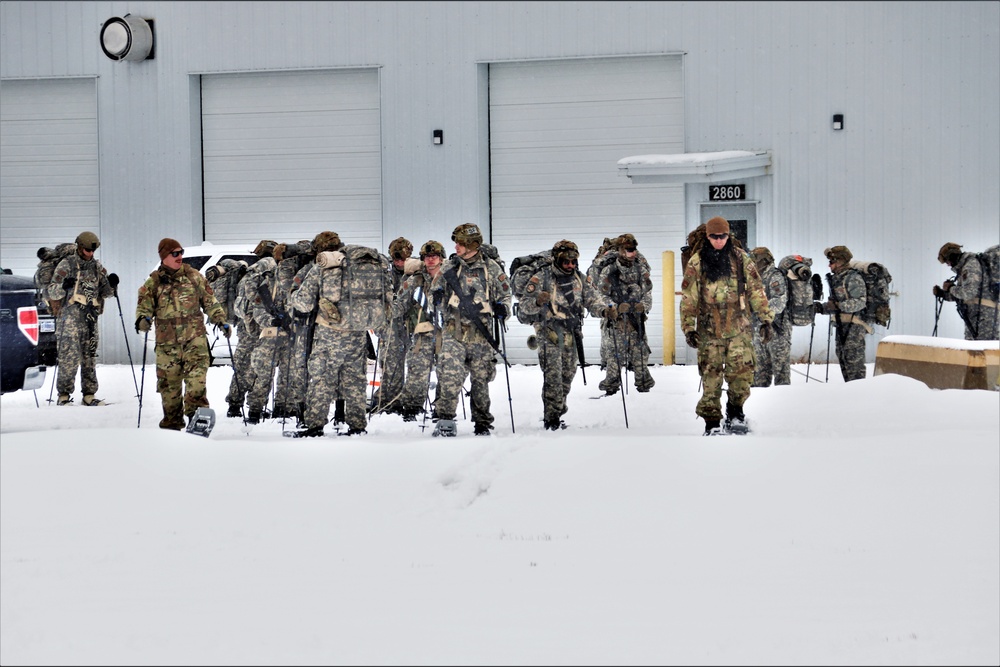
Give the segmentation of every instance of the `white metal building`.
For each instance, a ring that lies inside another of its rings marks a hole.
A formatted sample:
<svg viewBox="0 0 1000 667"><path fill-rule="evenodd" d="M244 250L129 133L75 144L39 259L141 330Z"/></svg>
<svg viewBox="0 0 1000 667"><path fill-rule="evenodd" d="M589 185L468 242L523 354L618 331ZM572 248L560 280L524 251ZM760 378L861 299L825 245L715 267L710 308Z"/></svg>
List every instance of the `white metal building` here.
<svg viewBox="0 0 1000 667"><path fill-rule="evenodd" d="M631 231L656 272L656 302L677 309L668 290L679 289L679 256L663 294L662 254L680 251L688 231L716 213L743 222L749 246L769 246L776 258L795 253L814 258L814 270L826 272L823 248L844 243L861 259L882 261L894 276L893 321L870 340L869 357L885 333L930 335L935 320L931 288L949 275L935 255L946 240L980 250L1000 240L1000 2L0 2L0 264L19 273L33 273L38 247L71 240L87 229L103 239L98 258L120 277L125 321L131 323L135 292L154 263L159 238L254 245L262 238L293 242L330 228L349 242L386 247L391 239L439 240L450 250L450 232L459 222L478 222L506 259L548 248L564 237L580 244L584 270L604 237ZM704 162L641 179L618 163L628 156L732 152L755 155L749 169L736 157ZM648 324L654 361L689 363L687 350L656 308ZM109 310L102 319L103 360L127 362L118 314ZM511 361L535 363L523 342L529 330L515 324L507 336ZM102 26L124 18L135 43L101 42ZM960 318L946 307L938 333L961 338ZM792 357L805 357L810 330L796 331ZM596 322L585 330L588 358L597 358ZM139 29L151 26L148 44Z"/></svg>

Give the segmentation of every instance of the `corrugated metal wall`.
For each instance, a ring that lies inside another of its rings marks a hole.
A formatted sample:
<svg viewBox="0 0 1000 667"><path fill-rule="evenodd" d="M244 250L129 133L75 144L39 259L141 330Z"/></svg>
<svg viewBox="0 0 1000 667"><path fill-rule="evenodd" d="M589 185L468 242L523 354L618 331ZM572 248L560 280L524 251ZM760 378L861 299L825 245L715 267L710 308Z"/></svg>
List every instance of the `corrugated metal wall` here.
<svg viewBox="0 0 1000 667"><path fill-rule="evenodd" d="M102 261L122 276L122 295L138 287L160 236L198 241L202 232L198 75L219 72L379 66L382 99L383 237L442 237L460 221L483 221L489 210L488 139L483 63L500 61L684 52L686 150L695 152L737 149L772 149L775 175L759 191L758 239L778 256L795 251L821 258L822 248L843 242L860 257L883 260L893 271L897 291L891 333L930 334L934 313L930 287L948 275L934 259L941 242L953 240L975 249L1000 241L1000 4L993 2L231 2L4 2L0 4L0 78L96 76L99 116ZM100 50L97 33L105 19L128 12L155 19L156 59L137 63L109 61ZM956 314L942 316L942 335L962 336ZM845 131L830 130L832 113L845 113ZM430 132L445 129L446 145L433 147ZM123 343L104 355L125 362Z"/></svg>

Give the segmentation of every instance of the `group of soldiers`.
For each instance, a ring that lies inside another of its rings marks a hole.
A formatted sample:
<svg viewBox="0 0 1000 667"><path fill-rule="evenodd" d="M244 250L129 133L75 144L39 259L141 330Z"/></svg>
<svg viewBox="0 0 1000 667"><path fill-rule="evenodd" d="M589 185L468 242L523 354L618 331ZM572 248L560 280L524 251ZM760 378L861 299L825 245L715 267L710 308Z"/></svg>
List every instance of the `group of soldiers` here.
<svg viewBox="0 0 1000 667"><path fill-rule="evenodd" d="M313 239L291 245L263 239L253 251L259 258L251 265L227 259L205 271L224 312L221 320L211 308L205 311L211 319L235 328L239 339L232 355L234 372L227 398L227 417L243 417L249 425L268 418L296 418L300 437L322 436L332 405L335 421L346 423L345 435L364 434L370 414L399 414L404 421L415 421L422 412L435 422L434 436L457 436L456 416L460 399L468 395L474 435L488 435L495 428L489 386L496 379L498 362L507 363L504 332L513 311L513 297L505 266L495 247L485 243L478 224L462 224L453 231L454 252L449 255L437 240L425 241L414 258L412 242L400 236L389 244L388 256L366 249L381 262L382 271L347 280L358 246L345 246L334 232L322 232ZM634 370L637 391L649 391L654 383L648 369L649 347L643 324L652 305L650 270L631 234L606 240L587 275L578 269L579 252L575 243L563 239L552 249L552 261L532 276L518 305L525 315L532 314L543 381L543 423L550 430L565 428L566 398L580 361L578 350L582 348L580 321L589 314L602 317L602 352L607 374L600 387L610 395L619 391L622 370ZM360 321L348 315L362 301L356 296L367 289L384 316ZM367 361L374 359L382 370L377 387L367 399Z"/></svg>
<svg viewBox="0 0 1000 667"><path fill-rule="evenodd" d="M159 427L181 430L199 407L208 407L205 382L211 360L206 338L205 315L227 338L237 330L227 414L253 425L266 418L297 419L300 437L322 436L332 408L346 435L364 434L370 414L392 413L414 422L422 412L435 422L434 436L455 436L458 401L468 395L475 435L489 435L494 428L489 387L500 361L507 365L503 332L515 309L511 281L495 247L486 244L477 224L462 224L453 231L454 252L448 255L440 242L428 239L413 258L414 244L401 236L390 243L387 256L370 247L345 245L334 231L291 244L262 239L253 252L259 258L251 265L226 258L202 273L183 263L183 245L165 237L157 247L161 263L138 290L135 331L148 336L155 322L157 379L164 415ZM695 413L705 421L706 435L746 423L743 408L753 386L789 384L791 333L786 282L767 247L745 252L730 235L729 222L719 216L705 223L706 241L685 266L680 314L686 342L697 349L703 392ZM543 375L543 426L551 431L565 428L566 400L583 354L581 321L588 316L601 318L601 388L608 396L620 391L623 372L633 371L636 391L649 392L655 384L648 367L650 349L644 324L653 305L651 270L632 233L605 239L586 273L580 270L578 245L566 239L554 244L548 260L526 279L515 303L518 319L535 328L528 345L536 350ZM97 320L108 297L117 296L117 276L108 274L93 255L101 242L91 231L77 236L75 253L60 261L46 290L57 319L59 405L69 404L79 369L85 405L103 405L96 395ZM846 245L826 249L829 299L812 303L816 313L836 314L837 356L845 382L865 378L864 336L872 332L870 317L865 316L866 286ZM943 245L937 259L955 269L957 275L933 291L937 299L956 301L966 322L966 339L997 340L997 301L982 297L983 270L974 253L963 253L956 243ZM382 369L381 380L368 400L367 361L374 359ZM720 402L724 381L728 388L725 412ZM371 267L369 273L355 272L362 264Z"/></svg>

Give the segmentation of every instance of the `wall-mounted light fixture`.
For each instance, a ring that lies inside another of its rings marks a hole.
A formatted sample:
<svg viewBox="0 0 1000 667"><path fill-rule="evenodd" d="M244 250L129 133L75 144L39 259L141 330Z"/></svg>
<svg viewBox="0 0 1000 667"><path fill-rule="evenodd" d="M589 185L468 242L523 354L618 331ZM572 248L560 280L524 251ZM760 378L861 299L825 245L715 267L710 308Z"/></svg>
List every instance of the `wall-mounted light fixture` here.
<svg viewBox="0 0 1000 667"><path fill-rule="evenodd" d="M105 55L113 60L141 61L154 58L153 20L127 15L121 17L112 17L105 21L100 32L100 39L101 47Z"/></svg>
<svg viewBox="0 0 1000 667"><path fill-rule="evenodd" d="M834 114L832 121L832 130L844 130L844 114Z"/></svg>
<svg viewBox="0 0 1000 667"><path fill-rule="evenodd" d="M432 137L432 143L435 145L443 145L443 130L437 129L439 130L433 130Z"/></svg>

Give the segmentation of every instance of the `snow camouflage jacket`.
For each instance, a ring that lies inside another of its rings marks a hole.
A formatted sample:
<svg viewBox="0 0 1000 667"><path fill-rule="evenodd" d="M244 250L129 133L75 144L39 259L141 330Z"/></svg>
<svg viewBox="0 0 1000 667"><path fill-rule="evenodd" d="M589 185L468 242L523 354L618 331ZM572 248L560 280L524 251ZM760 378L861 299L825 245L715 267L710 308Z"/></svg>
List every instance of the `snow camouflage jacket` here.
<svg viewBox="0 0 1000 667"><path fill-rule="evenodd" d="M700 253L695 253L690 259L684 272L680 310L682 330L686 333L698 331L702 338L727 339L751 331L750 313L755 314L762 323L772 323L774 318L755 263L744 250L733 248L730 257L732 269L730 276L709 283L702 269L702 258ZM743 271L743 293L741 296L737 278L737 271Z"/></svg>
<svg viewBox="0 0 1000 667"><path fill-rule="evenodd" d="M476 326L461 310L459 297L448 283L445 275L448 270L454 271L466 295L472 294L473 302L480 307L480 320L488 331L492 330L493 304L503 303L508 320L511 313L512 295L509 280L498 263L479 252L469 262L455 255L442 263L441 269L431 286L432 303L442 314L444 330L461 343L488 342Z"/></svg>
<svg viewBox="0 0 1000 667"><path fill-rule="evenodd" d="M105 300L115 294L109 283L106 271L97 259L84 260L76 251L61 260L56 267L47 289L48 297L53 306L53 314L58 316L61 309L72 304L96 307L98 314L103 313ZM63 283L67 277L73 279L73 285L68 291L63 288ZM54 302L60 302L55 307Z"/></svg>
<svg viewBox="0 0 1000 667"><path fill-rule="evenodd" d="M156 344L172 344L185 343L206 334L203 311L214 325L226 323L226 311L217 301L207 279L196 269L184 263L175 272L162 265L147 278L139 289L136 313L136 319L150 316L155 322Z"/></svg>

